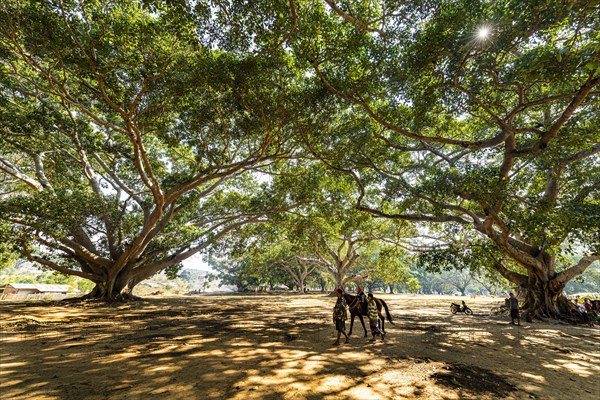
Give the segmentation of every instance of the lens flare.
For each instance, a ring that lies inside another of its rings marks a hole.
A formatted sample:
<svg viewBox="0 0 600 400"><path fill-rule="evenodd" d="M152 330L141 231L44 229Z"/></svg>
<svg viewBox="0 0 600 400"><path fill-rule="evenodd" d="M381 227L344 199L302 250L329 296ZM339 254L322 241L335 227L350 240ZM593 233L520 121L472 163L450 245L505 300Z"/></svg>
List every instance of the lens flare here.
<svg viewBox="0 0 600 400"><path fill-rule="evenodd" d="M486 40L489 37L490 33L490 28L485 26L478 29L477 35L478 39L482 40Z"/></svg>

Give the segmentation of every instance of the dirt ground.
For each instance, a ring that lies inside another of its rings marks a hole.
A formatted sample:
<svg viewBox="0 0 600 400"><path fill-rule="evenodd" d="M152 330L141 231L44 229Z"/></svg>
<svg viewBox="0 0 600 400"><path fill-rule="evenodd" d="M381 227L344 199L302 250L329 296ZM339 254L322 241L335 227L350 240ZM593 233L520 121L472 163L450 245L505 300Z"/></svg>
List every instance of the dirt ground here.
<svg viewBox="0 0 600 400"><path fill-rule="evenodd" d="M9 399L379 399L600 399L600 329L556 323L525 323L520 327L510 325L507 316L489 316L490 308L503 300L482 297L465 299L474 311L474 316L450 315L449 304L462 298L445 296L375 295L388 302L395 324L386 323L386 342L369 343L357 319L350 344L331 346L336 336L330 316L335 299L326 295L263 294L259 295L203 295L192 297L155 297L139 302L118 305L0 302L0 398Z"/></svg>

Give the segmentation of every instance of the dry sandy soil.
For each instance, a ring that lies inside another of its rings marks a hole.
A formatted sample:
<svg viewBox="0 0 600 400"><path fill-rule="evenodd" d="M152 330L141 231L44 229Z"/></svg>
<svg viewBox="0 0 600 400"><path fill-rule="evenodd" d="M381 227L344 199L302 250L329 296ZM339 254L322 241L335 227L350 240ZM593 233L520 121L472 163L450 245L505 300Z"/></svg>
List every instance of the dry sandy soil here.
<svg viewBox="0 0 600 400"><path fill-rule="evenodd" d="M331 312L335 299L321 293L303 296L284 294L182 297L155 297L139 302L118 305L0 302L0 397L6 399L382 399L600 399L600 329L541 322L512 327L506 317L489 316L489 308L502 299L483 298L465 299L475 312L473 316L449 314L449 303L461 298L435 296L377 295L388 302L396 325L386 324L386 341L368 342L358 320L350 343L335 347Z"/></svg>

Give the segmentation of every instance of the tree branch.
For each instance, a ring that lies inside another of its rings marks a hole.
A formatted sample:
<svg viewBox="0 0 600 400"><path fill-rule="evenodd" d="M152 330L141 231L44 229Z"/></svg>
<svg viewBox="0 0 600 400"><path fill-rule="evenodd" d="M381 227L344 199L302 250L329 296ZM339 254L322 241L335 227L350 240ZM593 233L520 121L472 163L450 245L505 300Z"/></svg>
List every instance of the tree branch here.
<svg viewBox="0 0 600 400"><path fill-rule="evenodd" d="M368 27L365 23L358 19L348 14L343 11L331 0L324 0L329 5L331 9L345 20L356 26L362 30L368 32L374 32L378 33L383 36L385 36L384 32L378 29Z"/></svg>
<svg viewBox="0 0 600 400"><path fill-rule="evenodd" d="M41 257L36 256L31 253L25 241L23 241L23 250L28 260L39 263L48 267L58 272L69 275L73 275L77 276L96 282L102 282L102 277L92 274L87 273L80 271L70 269L59 265L53 262L48 260Z"/></svg>
<svg viewBox="0 0 600 400"><path fill-rule="evenodd" d="M600 254L592 254L594 255L586 256L581 258L578 263L563 271L557 274L555 280L560 284L564 285L572 279L577 276L583 273L590 265L596 261L600 260Z"/></svg>
<svg viewBox="0 0 600 400"><path fill-rule="evenodd" d="M508 127L499 134L489 139L476 141L467 141L450 139L439 137L425 136L413 133L401 127L390 124L381 116L377 113L366 103L362 100L353 96L341 92L334 87L326 78L316 63L312 63L314 69L317 75L326 88L340 98L345 99L357 105L367 112L369 116L385 128L415 140L426 142L451 144L470 149L480 149L492 147L504 141L512 128Z"/></svg>
<svg viewBox="0 0 600 400"><path fill-rule="evenodd" d="M44 191L44 186L39 182L21 171L17 166L7 159L3 157L0 157L0 170L1 170L10 175L25 183L30 187L39 192Z"/></svg>

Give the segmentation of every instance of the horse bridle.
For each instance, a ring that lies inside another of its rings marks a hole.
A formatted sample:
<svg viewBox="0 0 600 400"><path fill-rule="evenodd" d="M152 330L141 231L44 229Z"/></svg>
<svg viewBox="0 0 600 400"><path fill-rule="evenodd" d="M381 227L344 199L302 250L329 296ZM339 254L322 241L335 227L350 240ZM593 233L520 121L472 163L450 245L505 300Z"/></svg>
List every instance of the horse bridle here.
<svg viewBox="0 0 600 400"><path fill-rule="evenodd" d="M348 306L351 311L355 308L357 308L360 304L360 300L358 296L356 296L354 300Z"/></svg>

